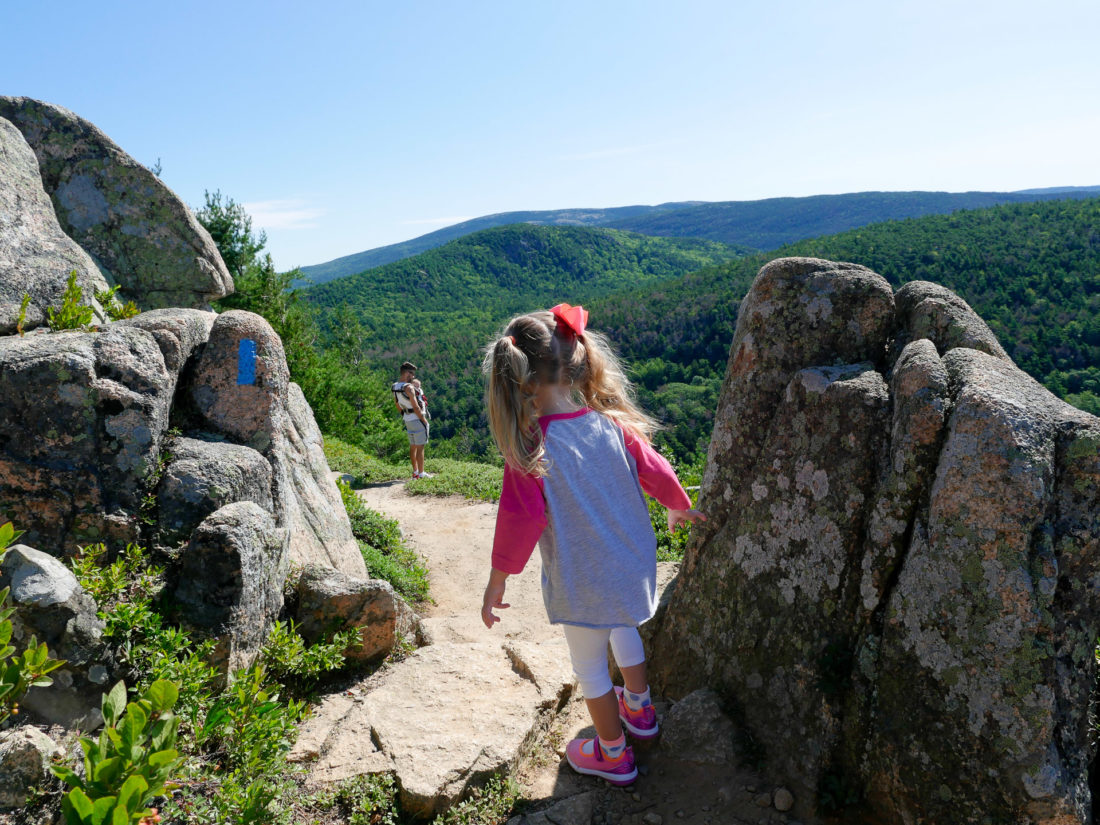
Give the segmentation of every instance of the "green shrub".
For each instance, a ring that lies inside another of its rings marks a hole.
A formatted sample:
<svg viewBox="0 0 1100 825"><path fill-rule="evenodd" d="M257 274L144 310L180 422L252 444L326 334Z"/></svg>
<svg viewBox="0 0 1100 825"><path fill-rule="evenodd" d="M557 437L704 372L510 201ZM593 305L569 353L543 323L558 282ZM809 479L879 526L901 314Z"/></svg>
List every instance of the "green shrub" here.
<svg viewBox="0 0 1100 825"><path fill-rule="evenodd" d="M72 788L62 800L62 809L67 825L128 825L156 815L148 806L156 797L164 795L168 781L182 762L175 748L178 721L171 711L178 698L178 686L165 679L153 683L138 700L127 704L125 683L120 681L103 698L101 706L105 724L97 741L83 736L80 741L84 754L84 776L64 766L52 766L53 773Z"/></svg>
<svg viewBox="0 0 1100 825"><path fill-rule="evenodd" d="M399 523L367 508L353 489L339 480L337 484L352 525L352 531L357 539L369 573L372 577L388 581L402 597L411 602L419 602L428 599L429 584L428 571L416 553L405 545L401 537Z"/></svg>
<svg viewBox="0 0 1100 825"><path fill-rule="evenodd" d="M95 291L96 300L100 303L110 320L120 320L136 316L141 311L133 301L127 301L124 305L119 299L116 294L119 288L119 284L105 291Z"/></svg>
<svg viewBox="0 0 1100 825"><path fill-rule="evenodd" d="M85 328L94 319L94 311L92 307L83 304L83 292L80 286L76 283L77 274L75 269L70 272L60 308L48 307L46 311L48 326L55 331Z"/></svg>
<svg viewBox="0 0 1100 825"><path fill-rule="evenodd" d="M428 572L414 551L403 546L397 551L388 554L362 541L358 543L371 577L388 581L397 593L410 603L424 602L429 599L430 582Z"/></svg>
<svg viewBox="0 0 1100 825"><path fill-rule="evenodd" d="M26 321L26 312L31 301L31 297L29 293L25 293L22 298L19 310L17 315L16 330L20 337L24 337L24 328Z"/></svg>
<svg viewBox="0 0 1100 825"><path fill-rule="evenodd" d="M353 629L336 633L326 642L307 644L298 632L296 624L292 620L288 623L279 621L273 624L261 652L261 660L271 678L285 685L294 685L294 693L300 696L312 689L322 674L340 669L345 663L344 651L360 642L359 632Z"/></svg>
<svg viewBox="0 0 1100 825"><path fill-rule="evenodd" d="M397 796L397 786L392 774L358 775L345 781L335 787L317 794L306 800L306 809L309 813L326 812L335 812L341 821L351 825L398 825L403 822ZM312 821L300 817L299 821Z"/></svg>
<svg viewBox="0 0 1100 825"><path fill-rule="evenodd" d="M519 797L519 786L509 777L495 776L482 787L474 789L468 797L452 807L436 818L433 825L498 825L508 820Z"/></svg>
<svg viewBox="0 0 1100 825"><path fill-rule="evenodd" d="M11 618L16 610L8 605L9 588L4 588L0 593L0 724L4 723L13 715L18 714L18 702L30 687L51 685L53 681L47 674L63 665L65 661L50 659L46 642L39 644L33 636L22 653L16 654L16 648L9 644L13 634L13 625ZM0 563L2 563L9 547L22 533L15 530L12 524L8 522L0 526Z"/></svg>

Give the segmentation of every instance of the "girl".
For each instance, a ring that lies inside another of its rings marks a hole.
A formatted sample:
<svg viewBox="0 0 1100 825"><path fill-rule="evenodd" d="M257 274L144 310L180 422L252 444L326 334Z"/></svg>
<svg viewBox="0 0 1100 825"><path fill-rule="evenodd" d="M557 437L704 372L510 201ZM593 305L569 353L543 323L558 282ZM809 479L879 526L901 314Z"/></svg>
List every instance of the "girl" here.
<svg viewBox="0 0 1100 825"><path fill-rule="evenodd" d="M602 777L615 785L630 785L637 775L632 749L626 746L623 728L639 739L656 737L658 727L647 684L645 656L637 626L652 617L656 608L656 544L643 491L667 506L669 529L706 518L694 509L667 461L648 444L656 424L633 403L630 384L604 336L586 329L587 311L562 303L551 310L515 317L486 352L483 369L488 378L487 403L491 432L506 462L492 555L492 571L483 597L482 620L489 629L500 620L493 609L509 607L503 601L507 576L521 572L537 542L542 554L542 590L549 621L563 626L573 666L598 736L593 739L575 739L566 746L567 761L577 772ZM609 640L626 686L614 689L608 674L607 648Z"/></svg>

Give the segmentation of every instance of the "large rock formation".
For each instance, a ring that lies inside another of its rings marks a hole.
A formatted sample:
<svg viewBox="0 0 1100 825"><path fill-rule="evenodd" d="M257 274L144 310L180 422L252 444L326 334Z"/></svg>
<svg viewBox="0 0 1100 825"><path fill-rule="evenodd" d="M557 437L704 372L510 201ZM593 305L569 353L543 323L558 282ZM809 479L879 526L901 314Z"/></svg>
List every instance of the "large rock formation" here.
<svg viewBox="0 0 1100 825"><path fill-rule="evenodd" d="M266 639L267 629L283 607L282 587L287 571L285 530L278 528L270 514L250 500L228 504L206 518L193 532L183 556L175 596L184 609L187 623L209 630L217 639L214 661L227 673L252 664Z"/></svg>
<svg viewBox="0 0 1100 825"><path fill-rule="evenodd" d="M87 253L62 230L49 198L44 192L35 155L18 130L9 122L0 118L0 334L10 334L16 331L23 296L31 298L24 311L23 327L28 330L45 324L47 307L61 307L70 272L76 272L76 281L102 321L102 311L94 299L94 292L108 289L107 281Z"/></svg>
<svg viewBox="0 0 1100 825"><path fill-rule="evenodd" d="M782 259L764 266L741 306L700 497L710 518L688 550L678 585L656 636L653 681L673 695L715 687L765 752L771 777L793 789L797 814L808 821L838 813L845 822L906 823L956 822L1083 823L1091 821L1089 707L1095 674L1094 647L1100 632L1100 421L1060 401L1013 365L983 322L956 296L932 283L910 283L894 294L885 280L863 267L810 259Z"/></svg>
<svg viewBox="0 0 1100 825"><path fill-rule="evenodd" d="M0 337L0 511L26 532L26 541L38 549L55 554L73 550L77 544L108 540L123 542L137 540L145 495L151 485L169 418L176 376L169 374L153 334L134 327L113 326L107 331Z"/></svg>
<svg viewBox="0 0 1100 825"><path fill-rule="evenodd" d="M274 509L280 524L290 529L289 561L302 567L316 561L354 577L366 577L366 570L337 489L329 474L320 431L299 387L290 382L282 343L268 323L257 314L230 310L218 316L189 386L189 396L203 427L261 452L271 463Z"/></svg>
<svg viewBox="0 0 1100 825"><path fill-rule="evenodd" d="M0 116L18 127L38 158L43 186L52 200L63 230L86 250L122 289L123 294L144 309L168 307L209 308L209 303L234 291L231 278L209 233L198 223L188 207L151 172L132 158L95 126L62 107L23 97L0 97Z"/></svg>

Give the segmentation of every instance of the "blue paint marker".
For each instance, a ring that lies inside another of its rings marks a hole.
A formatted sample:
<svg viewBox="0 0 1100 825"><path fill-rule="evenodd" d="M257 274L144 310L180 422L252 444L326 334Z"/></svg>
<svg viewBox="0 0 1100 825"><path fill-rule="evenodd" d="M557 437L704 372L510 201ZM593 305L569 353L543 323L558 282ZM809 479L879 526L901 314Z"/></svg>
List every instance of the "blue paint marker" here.
<svg viewBox="0 0 1100 825"><path fill-rule="evenodd" d="M250 339L243 339L239 342L238 361L238 370L237 385L254 385L256 378L256 355L257 351L256 342Z"/></svg>

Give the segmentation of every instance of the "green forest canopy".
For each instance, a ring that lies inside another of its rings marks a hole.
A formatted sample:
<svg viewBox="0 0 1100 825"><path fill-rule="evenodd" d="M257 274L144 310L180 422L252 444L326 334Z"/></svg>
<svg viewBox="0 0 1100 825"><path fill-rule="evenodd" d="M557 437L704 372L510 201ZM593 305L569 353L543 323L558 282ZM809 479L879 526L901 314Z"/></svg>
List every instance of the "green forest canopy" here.
<svg viewBox="0 0 1100 825"><path fill-rule="evenodd" d="M448 314L442 306L431 306L421 315L414 301L400 308L401 323L379 322L387 313L369 313L368 354L387 371L411 353L416 354L433 409L435 434L453 440L453 449L483 455L490 452L482 408L478 361L488 333L510 315L563 300L586 303L592 313L591 326L608 333L631 365L643 402L669 425L660 441L682 460L698 460L706 448L739 302L762 264L779 256L812 256L860 263L880 273L896 287L909 280L930 280L956 291L987 321L1015 362L1057 394L1097 414L1100 407L1100 198L1011 205L876 224L836 235L793 243L770 253L743 258L676 277L635 284L597 298L577 296L578 282L557 281L563 291L537 294L530 286L504 279L494 300L490 289L479 307Z"/></svg>

